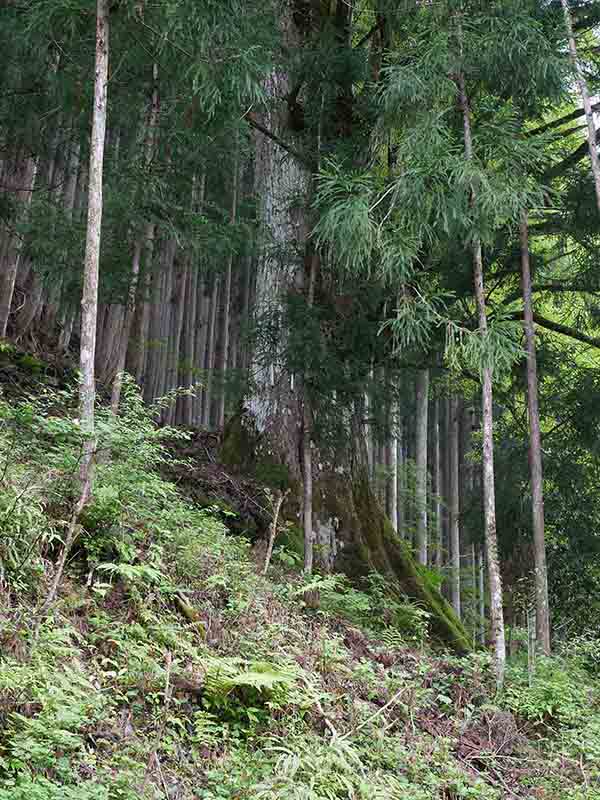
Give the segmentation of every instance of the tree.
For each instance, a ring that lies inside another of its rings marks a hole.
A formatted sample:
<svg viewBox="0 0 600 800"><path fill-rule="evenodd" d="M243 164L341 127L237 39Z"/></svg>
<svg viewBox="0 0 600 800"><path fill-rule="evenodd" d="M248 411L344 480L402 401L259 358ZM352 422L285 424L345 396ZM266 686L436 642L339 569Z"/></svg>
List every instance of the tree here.
<svg viewBox="0 0 600 800"><path fill-rule="evenodd" d="M88 194L88 209L82 302L80 362L81 378L79 397L79 411L80 425L84 438L79 477L81 486L78 501L72 515L51 586L40 612L39 619L43 619L54 601L73 542L79 517L91 494L96 445L95 426L95 361L98 284L103 204L103 185L104 155L106 131L109 54L109 0L97 0L94 95L90 155Z"/></svg>
<svg viewBox="0 0 600 800"><path fill-rule="evenodd" d="M416 384L416 484L417 522L417 535L416 540L419 563L424 565L428 564L427 491L427 481L428 477L427 460L429 389L429 369L423 369L418 371Z"/></svg>
<svg viewBox="0 0 600 800"><path fill-rule="evenodd" d="M538 400L538 387L535 333L533 313L527 213L523 212L520 227L521 249L522 286L524 309L524 327L526 340L527 362L527 393L529 417L529 459L531 479L533 536L534 540L536 611L536 628L538 645L545 655L550 655L550 614L549 609L544 516L543 481L540 418Z"/></svg>
<svg viewBox="0 0 600 800"><path fill-rule="evenodd" d="M494 461L492 365L484 363L482 367L483 488L484 502L485 535L489 576L491 624L495 655L496 684L499 690L503 687L506 658L502 586L498 550L496 524ZM481 337L485 337L488 331L488 326L484 285L483 259L481 241L475 234L472 246L474 291L478 316L479 330ZM471 125L471 116L464 73L459 72L457 83L464 128L464 147L465 159L470 162L473 158L473 145ZM478 201L475 190L470 188L470 202L474 207Z"/></svg>
<svg viewBox="0 0 600 800"><path fill-rule="evenodd" d="M594 120L594 113L584 73L578 54L569 4L568 0L561 0L568 40L569 51L573 68L577 78L577 82L584 109L587 128L587 139L590 161L594 183L597 208L600 215L600 161L598 156L596 126Z"/></svg>

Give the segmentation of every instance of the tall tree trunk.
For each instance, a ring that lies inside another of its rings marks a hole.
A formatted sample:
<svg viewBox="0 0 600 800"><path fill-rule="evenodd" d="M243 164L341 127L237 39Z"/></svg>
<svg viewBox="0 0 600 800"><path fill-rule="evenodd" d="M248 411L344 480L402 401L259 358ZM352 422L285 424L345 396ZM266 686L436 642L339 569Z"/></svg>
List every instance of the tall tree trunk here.
<svg viewBox="0 0 600 800"><path fill-rule="evenodd" d="M206 383L203 395L203 403L202 424L204 428L210 429L212 419L211 414L213 394L214 374L216 347L216 332L217 328L216 324L219 299L220 276L215 275L213 278L213 285L209 308L209 321L207 334L206 353Z"/></svg>
<svg viewBox="0 0 600 800"><path fill-rule="evenodd" d="M15 220L15 229L8 235L5 245L3 264L3 272L0 285L0 337L5 337L13 298L15 283L23 249L23 242L18 227L27 215L32 200L38 162L37 158L24 154L17 155L15 173L13 178L14 190L14 196L20 207Z"/></svg>
<svg viewBox="0 0 600 800"><path fill-rule="evenodd" d="M220 369L222 385L217 410L216 428L223 429L225 421L226 387L227 372L229 365L230 333L231 321L231 289L232 285L233 251L230 251L228 256L224 287L223 308L222 343L222 349ZM234 164L230 221L232 226L236 225L237 220L239 177L239 142L236 142L236 153Z"/></svg>
<svg viewBox="0 0 600 800"><path fill-rule="evenodd" d="M448 443L450 454L450 470L449 481L450 485L449 502L449 536L451 563L451 594L452 604L458 617L461 618L461 556L460 523L459 458L459 412L460 404L457 398L453 397L450 402L449 439Z"/></svg>
<svg viewBox="0 0 600 800"><path fill-rule="evenodd" d="M427 565L428 556L427 483L428 473L427 469L428 439L429 376L429 369L423 369L418 372L416 382L416 492L417 522L416 543L419 564Z"/></svg>
<svg viewBox="0 0 600 800"><path fill-rule="evenodd" d="M485 530L490 592L490 607L492 636L495 653L496 680L498 689L503 688L506 657L502 586L499 562L496 525L493 428L493 394L492 369L489 364L484 364L482 368L483 485ZM472 245L474 280L474 289L479 325L479 332L482 337L486 337L488 329L483 270L483 261L481 241L476 237ZM458 77L459 100L463 117L465 158L469 161L473 158L473 150L470 109L464 75L461 71ZM475 192L471 190L471 204L476 204Z"/></svg>
<svg viewBox="0 0 600 800"><path fill-rule="evenodd" d="M302 477L302 443L303 415L301 397L286 364L288 342L285 322L286 300L290 291L301 291L305 283L305 247L310 229L308 204L299 199L308 197L309 171L304 162L258 130L254 134L254 189L258 202L257 215L267 232L267 244L257 259L254 316L255 329L258 335L249 373L252 390L246 401L246 409L259 436L267 442L275 457L281 460L295 480ZM282 141L294 143L295 135L290 125L287 101L293 88L289 76L280 69L274 69L264 82L264 91L269 100L260 122ZM279 17L283 46L292 51L301 44L302 30L297 25L296 4L290 0L282 0Z"/></svg>
<svg viewBox="0 0 600 800"><path fill-rule="evenodd" d="M96 327L98 303L98 283L103 203L103 170L107 113L107 98L109 47L109 0L97 0L96 56L93 121L90 154L88 193L88 209L83 288L81 307L81 337L80 368L82 377L80 389L80 422L86 438L81 468L82 487L91 489L92 469L95 446L95 365Z"/></svg>
<svg viewBox="0 0 600 800"><path fill-rule="evenodd" d="M435 507L436 521L436 540L435 559L434 563L437 570L441 570L443 563L443 530L442 509L443 503L442 498L443 494L442 475L442 461L440 427L440 409L441 401L439 398L434 401L434 411L433 432L434 440L433 455L434 461L433 466Z"/></svg>
<svg viewBox="0 0 600 800"><path fill-rule="evenodd" d="M538 385L536 355L535 334L533 314L527 214L523 212L520 229L521 243L521 256L522 290L524 306L524 322L527 356L527 388L530 434L529 458L532 496L532 516L534 543L537 641L545 655L550 655L550 624L544 519L543 478L540 421L538 401Z"/></svg>
<svg viewBox="0 0 600 800"><path fill-rule="evenodd" d="M397 426L398 410L397 401L395 400L391 403L388 423L389 429L388 435L387 456L387 461L386 465L388 478L387 495L388 515L395 531L398 532L399 527L398 522L398 445Z"/></svg>
<svg viewBox="0 0 600 800"><path fill-rule="evenodd" d="M585 77L579 60L568 0L561 0L567 32L570 56L577 77L578 87L583 103L588 131L587 136L591 166L594 182L597 207L600 215L600 162L596 140L596 130L591 101Z"/></svg>

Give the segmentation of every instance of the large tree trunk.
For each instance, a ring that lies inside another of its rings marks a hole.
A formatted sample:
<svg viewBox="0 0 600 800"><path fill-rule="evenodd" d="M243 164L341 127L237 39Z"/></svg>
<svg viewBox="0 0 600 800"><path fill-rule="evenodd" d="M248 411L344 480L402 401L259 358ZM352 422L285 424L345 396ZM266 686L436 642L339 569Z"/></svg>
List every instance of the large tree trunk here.
<svg viewBox="0 0 600 800"><path fill-rule="evenodd" d="M524 324L527 354L527 388L530 434L529 458L531 482L535 569L536 613L537 643L545 655L550 655L550 626L544 516L543 481L540 421L538 401L538 386L535 335L533 316L528 227L527 216L524 211L521 222L521 256L522 290L524 305Z"/></svg>
<svg viewBox="0 0 600 800"><path fill-rule="evenodd" d="M502 688L504 681L506 654L502 586L498 553L496 522L495 497L493 422L493 394L492 367L485 363L482 368L483 485L485 530L490 590L490 606L492 637L494 643L496 679L498 689ZM488 329L483 270L483 261L481 241L476 237L472 244L474 283L474 289L479 325L479 332L482 337L486 337ZM460 73L458 77L459 99L463 117L465 158L469 161L473 158L473 151L470 108L466 90L464 74ZM476 204L476 197L472 189L471 194L471 203Z"/></svg>
<svg viewBox="0 0 600 800"><path fill-rule="evenodd" d="M428 539L427 487L428 421L429 391L429 369L423 369L418 372L416 382L416 495L417 517L416 543L419 563L423 565L427 565Z"/></svg>
<svg viewBox="0 0 600 800"><path fill-rule="evenodd" d="M600 215L600 161L596 141L596 129L591 101L584 73L579 60L568 0L561 0L566 25L571 62L576 73L579 91L582 99L588 131L587 136L591 166L594 182L597 207Z"/></svg>
<svg viewBox="0 0 600 800"><path fill-rule="evenodd" d="M287 337L285 331L286 300L290 292L301 290L304 284L304 259L306 242L310 228L307 201L310 174L304 163L273 140L258 130L254 132L255 167L254 191L258 202L257 217L268 233L265 246L257 262L254 313L255 330L258 334L249 371L252 390L245 404L256 428L263 435L266 449L273 449L273 455L282 461L295 479L301 480L301 460L302 417L301 400L286 365ZM265 81L264 91L269 98L269 105L259 123L283 141L295 144L295 133L290 129L287 100L292 89L288 75L280 70L274 70ZM289 0L283 0L280 21L283 42L286 48L299 47L301 35L294 21L295 4Z"/></svg>

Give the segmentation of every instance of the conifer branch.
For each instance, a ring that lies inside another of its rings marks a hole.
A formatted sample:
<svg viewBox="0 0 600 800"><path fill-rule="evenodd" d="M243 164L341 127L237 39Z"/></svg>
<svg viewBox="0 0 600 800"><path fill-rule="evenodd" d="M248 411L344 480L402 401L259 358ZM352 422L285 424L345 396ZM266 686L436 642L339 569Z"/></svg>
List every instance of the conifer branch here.
<svg viewBox="0 0 600 800"><path fill-rule="evenodd" d="M534 313L533 318L535 323L539 326L553 332L566 336L582 343L587 344L593 347L600 349L600 337L592 337L585 334L573 327L562 324L549 319L539 314ZM523 318L523 311L513 313L512 318L518 320Z"/></svg>
<svg viewBox="0 0 600 800"><path fill-rule="evenodd" d="M252 127L270 139L295 158L300 162L311 169L314 169L314 164L305 156L293 147L280 138L280 137L256 120L253 114L249 113L245 116L251 127Z"/></svg>

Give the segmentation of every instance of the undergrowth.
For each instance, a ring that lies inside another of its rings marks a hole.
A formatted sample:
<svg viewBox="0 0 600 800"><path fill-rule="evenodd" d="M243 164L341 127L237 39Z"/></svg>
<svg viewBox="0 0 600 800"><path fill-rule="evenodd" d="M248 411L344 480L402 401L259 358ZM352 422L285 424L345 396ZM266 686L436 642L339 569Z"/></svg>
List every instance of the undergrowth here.
<svg viewBox="0 0 600 800"><path fill-rule="evenodd" d="M117 418L99 409L99 462L93 500L83 513L66 575L50 617L38 620L77 493L76 478L82 443L72 392L51 392L17 404L0 401L0 574L2 610L0 637L0 800L133 800L138 798L304 800L413 800L519 797L597 799L600 777L599 642L592 637L573 643L572 650L554 659L538 661L533 676L518 661L511 665L505 695L494 698L489 658L482 652L461 659L429 648L427 613L412 601L391 596L378 575L358 587L333 574L304 580L282 555L274 580L265 578L248 542L227 532L221 509L196 508L159 474L168 455L163 443L184 434L154 426L155 409L146 409L132 383L125 382L123 411ZM317 591L320 608L307 607L304 597Z"/></svg>

